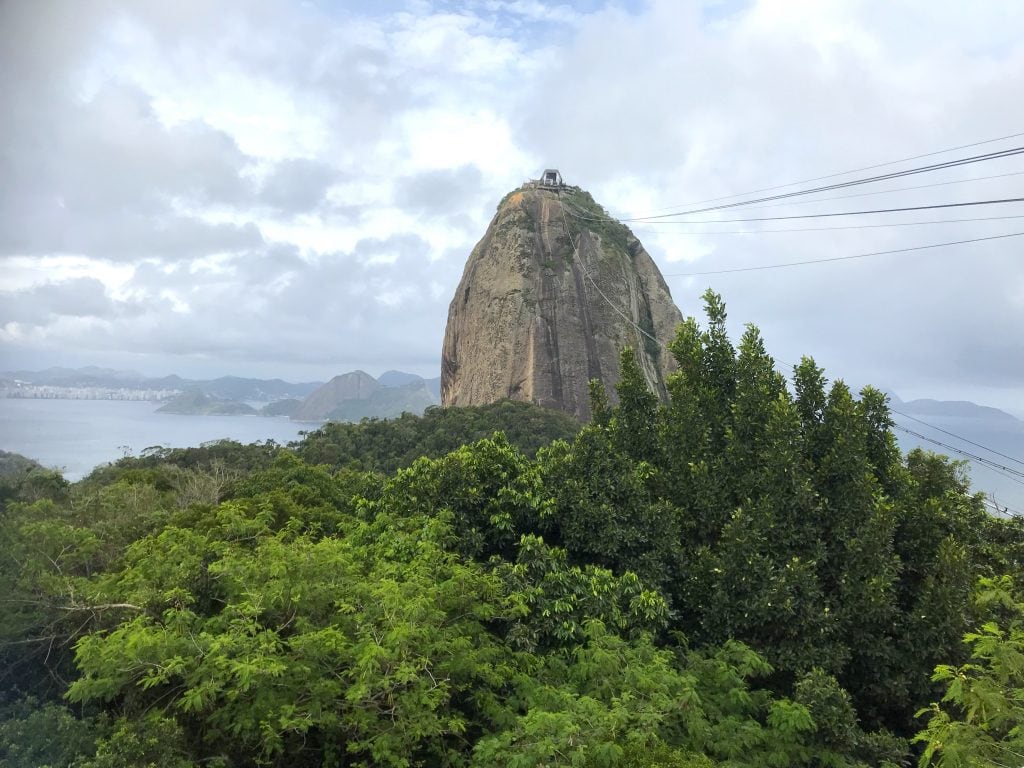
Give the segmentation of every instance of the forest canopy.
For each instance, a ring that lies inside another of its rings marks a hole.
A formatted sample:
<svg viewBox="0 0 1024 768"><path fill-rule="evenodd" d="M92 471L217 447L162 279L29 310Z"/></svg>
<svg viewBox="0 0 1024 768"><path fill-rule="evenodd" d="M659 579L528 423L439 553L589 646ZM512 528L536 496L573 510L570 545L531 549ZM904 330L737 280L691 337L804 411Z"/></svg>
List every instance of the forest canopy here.
<svg viewBox="0 0 1024 768"><path fill-rule="evenodd" d="M617 392L592 387L593 422L581 427L563 415L519 403L430 411L425 416L327 425L292 445L222 443L122 459L73 484L35 464L14 462L0 480L2 508L0 766L515 766L702 766L1004 766L1024 756L1024 605L1019 589L1024 540L1022 521L991 516L956 462L921 450L899 453L884 394L869 387L855 393L804 357L788 377L778 371L754 325L734 345L720 297L707 293L705 321L685 320L669 349L677 364L665 406L650 392L630 350L623 351Z"/></svg>

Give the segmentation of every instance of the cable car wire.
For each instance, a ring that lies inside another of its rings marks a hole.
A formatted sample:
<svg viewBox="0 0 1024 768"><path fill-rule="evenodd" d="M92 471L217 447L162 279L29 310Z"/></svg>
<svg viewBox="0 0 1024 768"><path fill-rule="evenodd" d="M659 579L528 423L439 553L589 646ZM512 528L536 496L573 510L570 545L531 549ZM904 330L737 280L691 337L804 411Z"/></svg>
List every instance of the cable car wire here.
<svg viewBox="0 0 1024 768"><path fill-rule="evenodd" d="M837 178L848 175L904 163L908 163L912 160L921 160L961 150L968 150L973 146L980 146L1019 137L1024 135L1024 131L996 137L950 147L921 155L913 155L909 157L861 167L800 180L753 189L716 198L710 198L654 209L660 211L707 203L715 203L722 200L731 200L735 198L744 198L750 195L757 195L770 191L800 184L807 184L831 178Z"/></svg>
<svg viewBox="0 0 1024 768"><path fill-rule="evenodd" d="M1024 473L965 450L948 444L907 428L896 423L895 428L907 434L949 450L953 451L992 470L1017 483L1024 485Z"/></svg>
<svg viewBox="0 0 1024 768"><path fill-rule="evenodd" d="M897 410L890 407L890 412L919 423L925 426L979 448L981 448L1005 459L1015 462L1024 466L1024 460L1006 454L971 440L967 438L942 428L906 413Z"/></svg>
<svg viewBox="0 0 1024 768"><path fill-rule="evenodd" d="M648 216L639 216L625 217L618 220L624 222L632 222L647 221L728 209L777 200L807 195L827 191L883 181L901 177L951 168L991 160L1024 154L1024 146L994 152L895 172L817 187L726 204ZM607 214L604 218L610 218Z"/></svg>
<svg viewBox="0 0 1024 768"><path fill-rule="evenodd" d="M995 240L1024 236L1024 231L999 235L894 249L850 255L781 263L695 272L663 274L663 277L690 277L715 275L785 268L824 263L845 261L892 254L917 251L964 244Z"/></svg>
<svg viewBox="0 0 1024 768"><path fill-rule="evenodd" d="M649 226L655 225L674 224L736 223L767 221L776 221L817 218L828 218L846 216L873 215L878 214L966 207L985 205L997 205L1024 202L1024 197L971 201L926 205L850 211L801 214L782 216L754 217L729 219L681 220L645 220L641 222ZM616 221L613 219L599 219L581 215L575 215L579 221Z"/></svg>
<svg viewBox="0 0 1024 768"><path fill-rule="evenodd" d="M762 205L753 205L746 209L750 210L767 209L835 200L856 198L918 190L960 184L1024 175L1024 171L1015 171L1007 173L963 179L957 179L927 184L870 191L846 195L838 195L813 199L814 200L792 201Z"/></svg>
<svg viewBox="0 0 1024 768"><path fill-rule="evenodd" d="M646 231L663 236L667 234L696 236L705 235L740 235L824 231L857 230L882 228L949 224L1019 219L1024 218L1024 214L1004 216L960 218L962 219L944 219L928 221L904 222L816 227L779 228L767 229L729 230L684 231L674 230L645 230L643 225L635 227L635 231ZM692 222L696 224L701 222Z"/></svg>

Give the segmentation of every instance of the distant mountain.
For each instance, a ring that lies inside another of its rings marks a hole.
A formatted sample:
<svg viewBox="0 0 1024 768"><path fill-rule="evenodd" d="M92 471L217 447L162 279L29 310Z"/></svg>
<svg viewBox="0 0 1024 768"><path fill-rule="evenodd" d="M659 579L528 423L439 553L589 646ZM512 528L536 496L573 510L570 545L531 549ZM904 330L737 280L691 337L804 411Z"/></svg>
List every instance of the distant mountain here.
<svg viewBox="0 0 1024 768"><path fill-rule="evenodd" d="M292 419L300 421L320 421L328 418L330 414L348 400L358 400L367 398L380 387L374 377L360 370L337 376L310 394L292 415Z"/></svg>
<svg viewBox="0 0 1024 768"><path fill-rule="evenodd" d="M124 386L125 382L142 382L144 378L139 372L118 370L93 366L86 367L75 369L59 367L53 367L40 371L11 371L1 374L6 378L14 379L35 384L57 386Z"/></svg>
<svg viewBox="0 0 1024 768"><path fill-rule="evenodd" d="M404 386L416 382L421 382L425 379L418 375L395 370L388 370L377 377L377 383L382 387L390 388Z"/></svg>
<svg viewBox="0 0 1024 768"><path fill-rule="evenodd" d="M303 399L322 385L322 382L290 383L277 378L268 380L227 376L211 380L191 380L175 375L154 378L143 376L137 372L87 366L79 369L51 368L41 371L13 371L0 374L4 378L45 386L141 389L169 389L185 390L196 389L215 398L234 400L274 401L289 398Z"/></svg>
<svg viewBox="0 0 1024 768"><path fill-rule="evenodd" d="M267 380L226 376L214 380L197 382L193 385L210 395L229 399L242 400L271 401L288 398L302 399L322 386L322 382L289 383L278 378Z"/></svg>
<svg viewBox="0 0 1024 768"><path fill-rule="evenodd" d="M145 379L141 380L144 384L160 389L185 389L196 384L194 382L173 374L168 376L152 379Z"/></svg>
<svg viewBox="0 0 1024 768"><path fill-rule="evenodd" d="M1012 421L1020 421L1015 416L1000 409L981 405L968 401L943 401L931 399L920 399L908 401L901 401L889 392L892 408L897 411L916 416L928 417L975 418L982 419Z"/></svg>
<svg viewBox="0 0 1024 768"><path fill-rule="evenodd" d="M380 387L367 398L346 400L328 414L328 420L356 422L364 418L386 418L395 417L407 412L420 416L429 407L437 404L437 400L427 388L424 381L420 379L399 387Z"/></svg>
<svg viewBox="0 0 1024 768"><path fill-rule="evenodd" d="M211 380L191 380L173 375L156 379L147 379L140 382L147 387L165 389L197 389L215 398L234 400L272 401L289 398L301 399L307 396L321 386L323 382L311 382L293 383L284 381L278 378L268 380L227 376Z"/></svg>
<svg viewBox="0 0 1024 768"><path fill-rule="evenodd" d="M120 370L105 368L94 366L86 366L79 369L62 369L58 368L50 370L58 371L62 370L67 372L72 375L77 374L82 374L96 378L109 378L117 380L138 380L144 377L139 373L132 370Z"/></svg>
<svg viewBox="0 0 1024 768"><path fill-rule="evenodd" d="M418 375L395 370L389 370L379 376L377 382L383 387L396 387L403 386L417 382L422 382L434 400L433 404L439 404L441 399L440 376L426 379Z"/></svg>
<svg viewBox="0 0 1024 768"><path fill-rule="evenodd" d="M250 415L258 413L255 409L245 403L217 398L207 395L198 389L191 389L174 398L161 407L157 409L157 413L163 413L185 415Z"/></svg>
<svg viewBox="0 0 1024 768"><path fill-rule="evenodd" d="M275 401L264 406L260 410L260 414L264 416L274 417L283 416L292 416L302 404L302 400L291 398Z"/></svg>
<svg viewBox="0 0 1024 768"><path fill-rule="evenodd" d="M362 371L356 371L336 377L309 396L291 416L293 420L306 421L336 420L341 421L358 421L364 418L386 418L395 417L407 412L419 415L428 407L439 403L439 379L426 380L417 375L394 370L386 372L376 379Z"/></svg>

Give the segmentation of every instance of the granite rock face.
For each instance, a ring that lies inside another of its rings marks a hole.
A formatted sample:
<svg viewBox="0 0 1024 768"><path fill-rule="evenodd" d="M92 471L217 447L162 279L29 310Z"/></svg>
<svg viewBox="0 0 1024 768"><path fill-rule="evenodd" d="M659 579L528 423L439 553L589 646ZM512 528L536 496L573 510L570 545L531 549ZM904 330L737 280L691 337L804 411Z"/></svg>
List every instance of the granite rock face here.
<svg viewBox="0 0 1024 768"><path fill-rule="evenodd" d="M559 409L586 421L590 417L588 381L600 379L612 397L619 377L619 354L622 347L631 346L652 390L665 399L665 377L675 366L665 345L671 340L682 317L657 266L628 228L609 218L587 193L575 187L548 189L528 184L505 197L481 241L473 249L450 307L442 354L442 404L446 406L480 405L508 397Z"/></svg>

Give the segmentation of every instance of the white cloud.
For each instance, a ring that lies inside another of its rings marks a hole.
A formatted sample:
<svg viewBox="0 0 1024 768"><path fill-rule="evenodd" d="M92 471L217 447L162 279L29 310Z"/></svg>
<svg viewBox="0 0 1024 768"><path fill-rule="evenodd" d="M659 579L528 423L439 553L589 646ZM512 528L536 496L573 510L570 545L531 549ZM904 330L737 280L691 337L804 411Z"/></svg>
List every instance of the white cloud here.
<svg viewBox="0 0 1024 768"><path fill-rule="evenodd" d="M616 214L651 212L1014 132L1024 125L1024 59L1024 5L1008 0L967 7L957 2L868 3L777 0L728 4L652 0L647 4L506 2L406 3L400 13L268 0L223 3L0 3L0 85L12 108L0 129L1 290L17 296L1 336L5 357L30 348L101 355L122 351L166 362L208 359L212 373L301 370L327 376L349 367L436 367L448 302L469 252L505 191L552 164ZM710 284L724 294L735 322L757 321L780 360L812 352L837 373L898 389L1021 389L1024 361L1012 343L995 343L992 330L1024 326L1024 276L1018 244L1005 243L788 271L668 280L684 313L699 313L699 294ZM636 227L637 233L667 274L796 260L985 235L1023 227L1011 221L925 227L756 234L802 222ZM981 182L759 211L763 215L1015 195L1019 176ZM1024 163L1009 160L921 178L921 183L1023 170ZM745 218L737 211L707 218ZM65 314L84 307L97 316Z"/></svg>
<svg viewBox="0 0 1024 768"><path fill-rule="evenodd" d="M13 291L24 290L50 281L55 274L67 279L84 277L95 278L116 294L134 274L134 266L123 264L116 264L80 255L54 255L42 257L12 256L3 260L3 273L0 277L0 291Z"/></svg>

